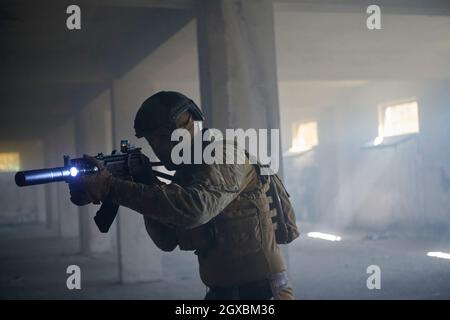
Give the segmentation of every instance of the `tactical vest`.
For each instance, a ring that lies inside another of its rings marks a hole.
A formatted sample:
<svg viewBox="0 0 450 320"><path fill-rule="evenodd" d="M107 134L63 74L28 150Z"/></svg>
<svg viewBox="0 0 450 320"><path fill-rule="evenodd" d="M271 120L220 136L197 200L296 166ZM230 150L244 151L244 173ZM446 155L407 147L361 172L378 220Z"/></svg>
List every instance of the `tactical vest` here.
<svg viewBox="0 0 450 320"><path fill-rule="evenodd" d="M193 250L198 254L207 254L209 250L220 249L226 254L234 257L238 257L254 253L262 249L263 237L267 240L275 234L276 243L289 243L298 237L299 233L295 221L295 213L289 201L289 196L277 175L265 176L260 175L260 165L254 165L258 177L256 186L251 190L242 192L219 214L204 225L188 230L177 230L178 243L181 250Z"/></svg>

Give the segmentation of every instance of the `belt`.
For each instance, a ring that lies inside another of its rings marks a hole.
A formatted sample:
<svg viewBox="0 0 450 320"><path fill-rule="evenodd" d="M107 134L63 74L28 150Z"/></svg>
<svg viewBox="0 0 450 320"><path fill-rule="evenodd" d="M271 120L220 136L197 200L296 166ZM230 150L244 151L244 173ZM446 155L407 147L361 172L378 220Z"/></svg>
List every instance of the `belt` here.
<svg viewBox="0 0 450 320"><path fill-rule="evenodd" d="M248 283L236 286L225 287L211 286L205 298L206 300L223 299L235 300L235 299L258 300L267 300L278 295L281 291L290 286L286 270L281 272L271 274L268 279Z"/></svg>

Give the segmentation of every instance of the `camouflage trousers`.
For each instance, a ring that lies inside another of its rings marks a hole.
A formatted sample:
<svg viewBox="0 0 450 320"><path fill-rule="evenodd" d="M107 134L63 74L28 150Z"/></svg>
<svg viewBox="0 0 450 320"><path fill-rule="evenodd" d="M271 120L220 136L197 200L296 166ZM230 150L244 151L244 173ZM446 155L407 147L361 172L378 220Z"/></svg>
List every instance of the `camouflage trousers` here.
<svg viewBox="0 0 450 320"><path fill-rule="evenodd" d="M237 286L223 287L210 287L205 297L205 300L284 300L294 300L294 291L288 280L285 272L278 273L267 279L260 281L253 282Z"/></svg>

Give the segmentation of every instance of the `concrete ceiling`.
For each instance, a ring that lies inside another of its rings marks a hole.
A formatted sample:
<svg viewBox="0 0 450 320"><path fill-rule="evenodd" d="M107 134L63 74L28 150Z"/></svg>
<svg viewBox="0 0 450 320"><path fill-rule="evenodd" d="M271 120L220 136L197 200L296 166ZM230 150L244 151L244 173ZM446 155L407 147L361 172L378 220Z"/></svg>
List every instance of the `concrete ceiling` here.
<svg viewBox="0 0 450 320"><path fill-rule="evenodd" d="M405 14L395 10L386 10L381 6L382 30L369 30L366 26L367 15L364 6L360 6L360 11L355 10L355 7L349 7L350 13L336 10L330 12L302 10L303 6L288 4L281 4L276 6L275 24L277 51L277 59L279 79L283 81L316 80L411 80L450 79L450 16L443 14L421 15L419 10L414 10L414 14ZM447 5L450 9L450 0Z"/></svg>
<svg viewBox="0 0 450 320"><path fill-rule="evenodd" d="M0 136L4 139L26 138L44 132L47 127L72 115L72 110L91 98L97 93L110 85L111 81L118 77L149 54L193 18L192 10L178 8L176 4L184 2L169 1L165 4L161 1L148 1L152 6L140 7L136 5L124 6L124 2L113 1L111 5L104 5L105 1L81 1L82 29L70 32L66 27L66 7L73 2L65 1L29 1L18 0L0 2L0 94L2 98L0 108Z"/></svg>
<svg viewBox="0 0 450 320"><path fill-rule="evenodd" d="M65 26L65 9L71 2L64 0L27 1L21 0L0 2L0 93L2 98L0 106L0 138L5 139L28 138L45 131L47 127L72 115L74 109L108 86L112 81L152 52L162 43L193 18L194 0L83 0L77 1L82 7L82 31L68 31ZM382 1L382 30L370 31L365 27L367 0L342 0L338 5L332 0L310 0L294 1L284 0L275 3L275 22L278 74L279 80L285 82L308 81L341 81L450 79L450 1L430 0L402 0ZM185 74L182 69L185 61L196 61L196 36L194 32L179 41L187 48L182 58L178 57L175 62L184 80L198 81L197 74ZM167 56L160 56L160 64L165 64Z"/></svg>

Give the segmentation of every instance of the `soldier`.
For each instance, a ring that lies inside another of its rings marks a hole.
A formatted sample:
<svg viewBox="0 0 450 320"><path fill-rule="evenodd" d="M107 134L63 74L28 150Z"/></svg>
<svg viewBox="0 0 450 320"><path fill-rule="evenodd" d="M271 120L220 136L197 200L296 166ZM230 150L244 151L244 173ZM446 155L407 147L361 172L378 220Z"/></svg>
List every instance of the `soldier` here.
<svg viewBox="0 0 450 320"><path fill-rule="evenodd" d="M294 299L293 290L288 280L285 262L275 237L274 226L270 212L267 179L263 179L259 173L258 166L247 162L243 164L185 164L175 165L171 158L171 151L175 143L171 139L171 132L177 128L184 128L190 131L192 137L197 134L196 123L203 120L203 115L193 101L180 93L162 91L145 100L136 115L134 126L137 138L144 137L167 169L176 171L172 183L164 184L155 178L154 184L146 185L115 178L100 164L94 158L90 158L100 169L99 174L82 177L79 182L70 184L71 201L78 206L90 203L98 203L107 197L118 205L125 206L142 214L147 232L158 247L165 251L173 251L178 245L181 250L192 250L198 257L201 279L209 289L204 299ZM299 235L294 233L293 238Z"/></svg>

